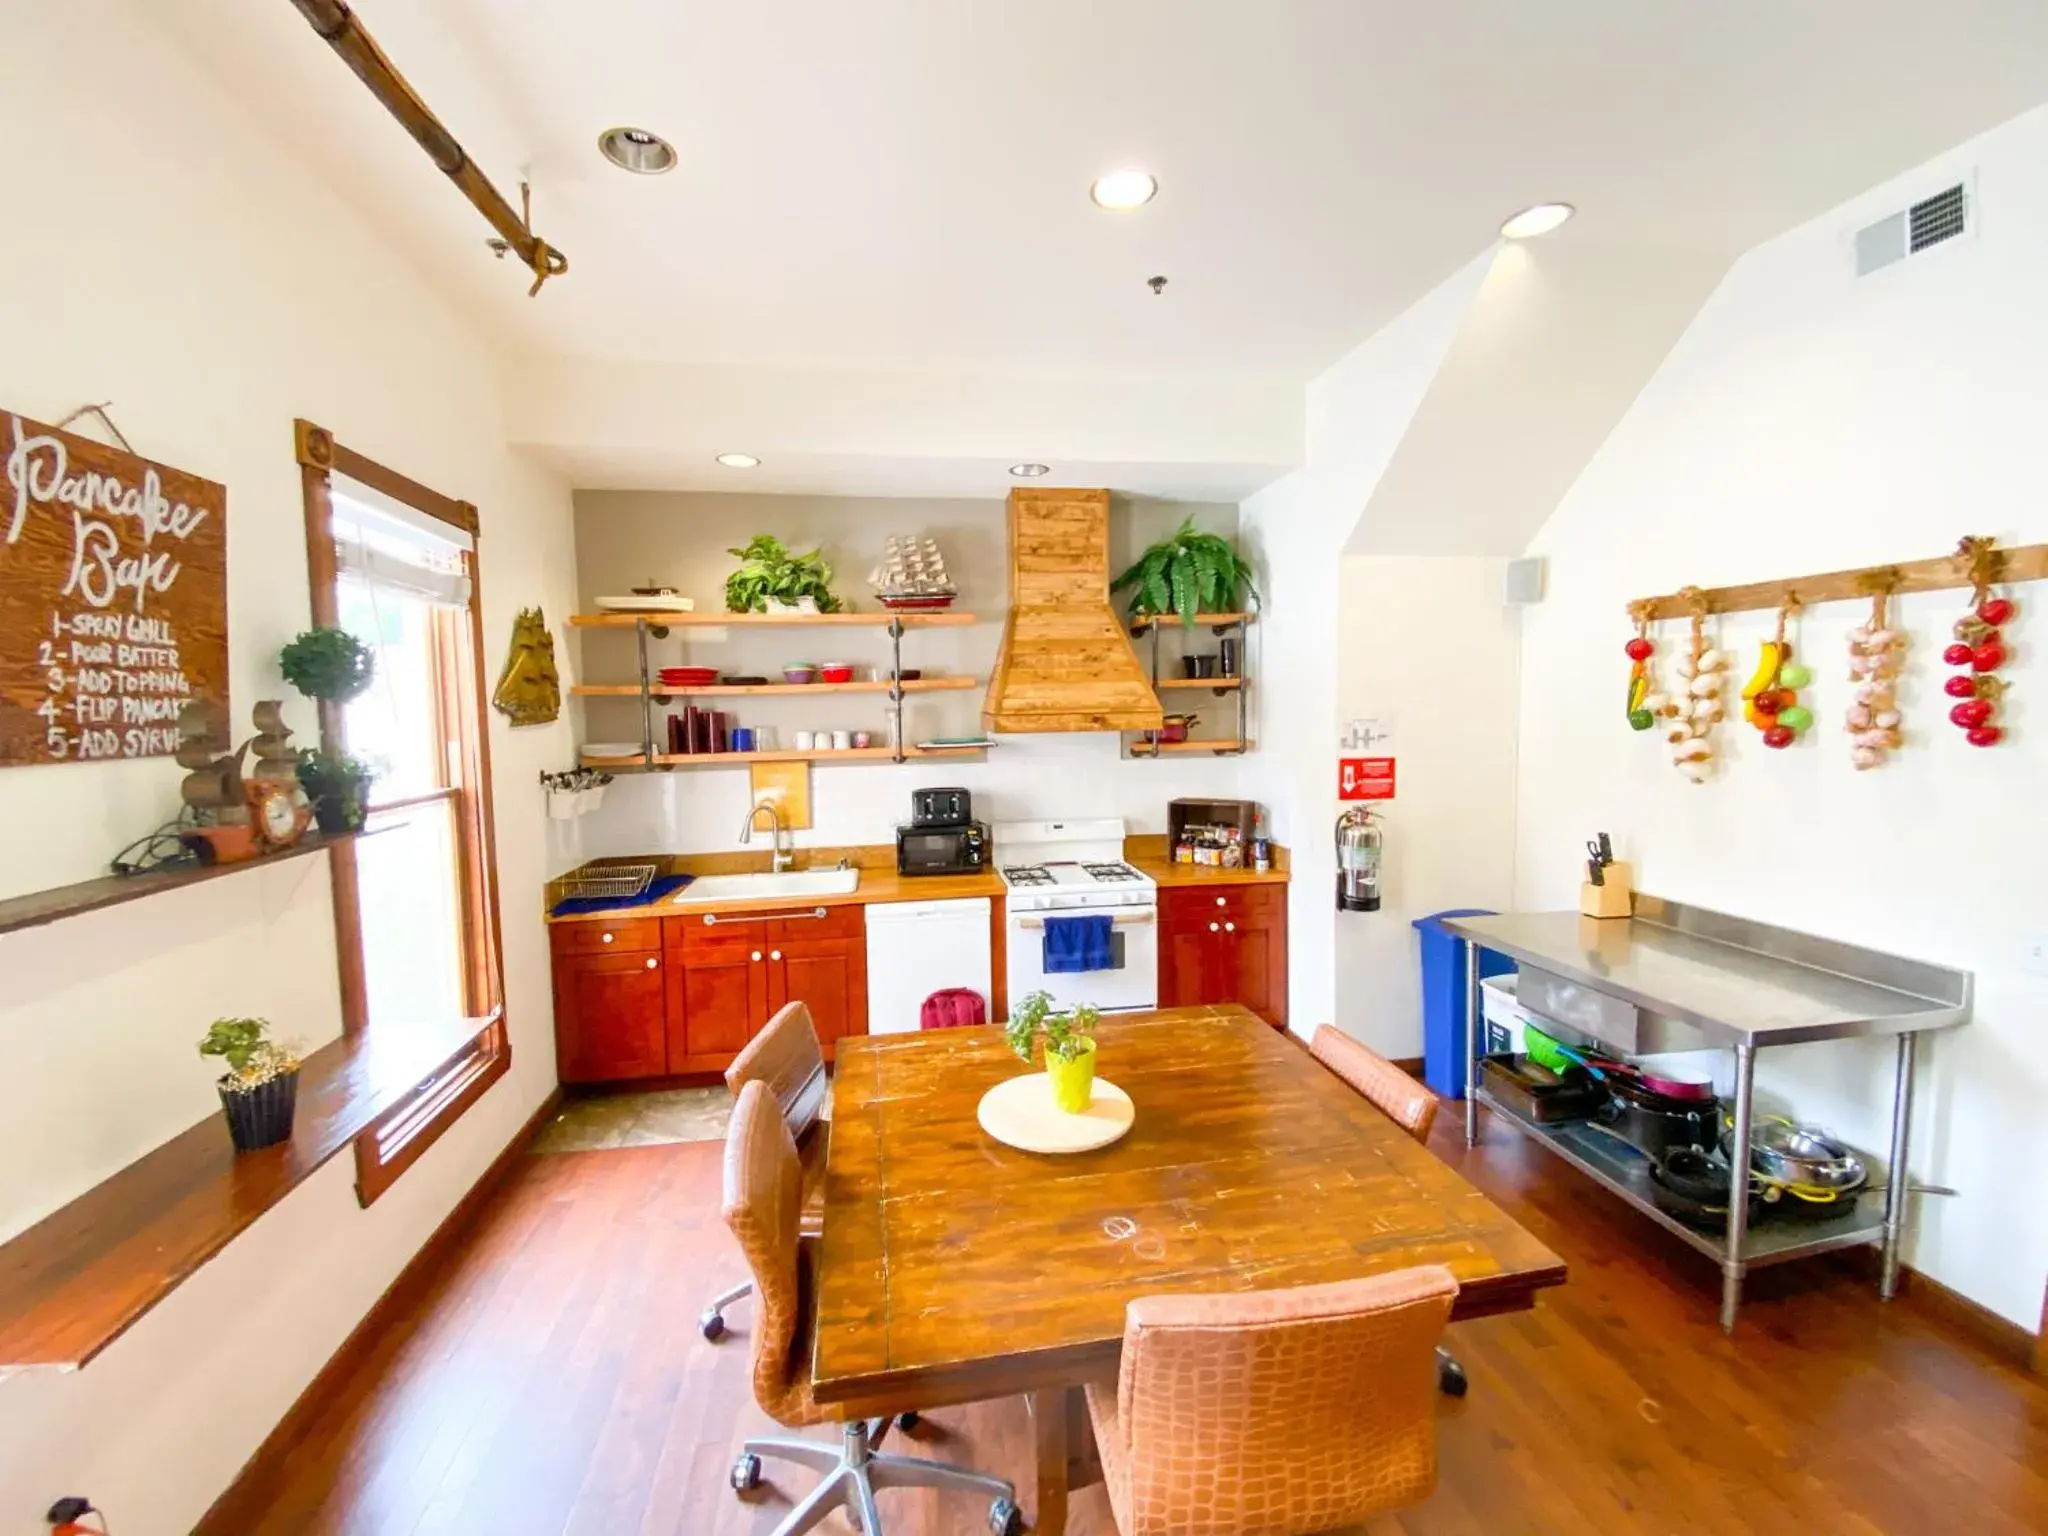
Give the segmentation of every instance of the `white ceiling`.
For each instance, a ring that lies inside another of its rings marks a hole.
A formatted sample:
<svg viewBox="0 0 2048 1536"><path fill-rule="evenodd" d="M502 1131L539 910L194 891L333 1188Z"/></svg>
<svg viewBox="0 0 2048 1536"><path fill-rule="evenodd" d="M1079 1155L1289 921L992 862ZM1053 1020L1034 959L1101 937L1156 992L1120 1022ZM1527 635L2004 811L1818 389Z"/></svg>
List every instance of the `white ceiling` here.
<svg viewBox="0 0 2048 1536"><path fill-rule="evenodd" d="M283 0L150 0L146 6L452 296L527 355L782 370L1075 371L1299 385L1488 245L1503 215L1537 199L1571 199L1583 213L1561 235L1643 250L1741 249L2048 96L2048 8L2034 0L1489 0L1031 0L795 0L749 5L698 0L357 0L366 25L486 171L509 193L531 166L537 230L569 254L571 271L530 302L520 273L484 252L485 225ZM675 141L682 164L663 177L635 178L600 161L595 136L618 122L650 127ZM1092 175L1132 163L1157 172L1161 195L1137 213L1107 215L1086 198ZM1154 272L1171 278L1162 299L1144 287Z"/></svg>

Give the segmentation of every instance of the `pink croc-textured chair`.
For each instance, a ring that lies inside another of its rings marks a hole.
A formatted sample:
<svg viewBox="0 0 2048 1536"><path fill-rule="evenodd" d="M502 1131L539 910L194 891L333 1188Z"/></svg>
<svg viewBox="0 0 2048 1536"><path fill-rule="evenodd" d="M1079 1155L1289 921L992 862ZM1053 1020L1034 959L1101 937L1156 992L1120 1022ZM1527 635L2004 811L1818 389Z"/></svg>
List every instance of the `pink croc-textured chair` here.
<svg viewBox="0 0 2048 1536"><path fill-rule="evenodd" d="M1119 1536L1304 1536L1353 1524L1426 1497L1436 1480L1434 1351L1458 1290L1448 1269L1429 1265L1366 1279L1251 1293L1143 1297L1128 1306L1119 1377L1115 1384L1090 1384L1086 1393Z"/></svg>
<svg viewBox="0 0 2048 1536"><path fill-rule="evenodd" d="M1420 1142L1426 1142L1439 1107L1437 1095L1398 1066L1330 1024L1319 1025L1309 1047L1315 1058ZM1462 1367L1447 1350L1437 1350L1440 1389L1449 1395L1463 1397L1469 1385Z"/></svg>
<svg viewBox="0 0 2048 1536"><path fill-rule="evenodd" d="M792 1429L838 1418L837 1412L815 1400L810 1371L814 1298L807 1254L799 1239L803 1171L783 1111L763 1081L743 1084L728 1129L724 1158L722 1212L752 1271L760 1315L752 1339L752 1387L757 1403L768 1415ZM816 1468L825 1475L775 1529L774 1536L800 1536L842 1510L862 1536L884 1536L875 1492L894 1486L957 1490L988 1500L988 1526L1000 1536L1021 1536L1022 1524L1011 1483L945 1463L877 1452L891 1419L843 1420L840 1445L794 1438L748 1439L732 1467L731 1485L742 1493L759 1485L764 1457Z"/></svg>

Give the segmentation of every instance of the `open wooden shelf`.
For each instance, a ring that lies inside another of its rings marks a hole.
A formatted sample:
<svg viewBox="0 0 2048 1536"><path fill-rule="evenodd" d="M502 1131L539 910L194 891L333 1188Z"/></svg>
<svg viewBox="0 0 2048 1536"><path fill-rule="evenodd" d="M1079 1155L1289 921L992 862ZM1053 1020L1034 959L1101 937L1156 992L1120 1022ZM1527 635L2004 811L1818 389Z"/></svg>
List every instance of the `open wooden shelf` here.
<svg viewBox="0 0 2048 1536"><path fill-rule="evenodd" d="M887 679L844 683L672 686L651 682L646 690L651 697L667 697L803 695L825 693L888 693L893 685ZM972 690L983 680L974 676L947 676L904 680L901 686L905 694ZM576 684L570 689L574 696L639 698L641 690L638 684Z"/></svg>
<svg viewBox="0 0 2048 1536"><path fill-rule="evenodd" d="M1249 613L1197 613L1194 620L1195 626L1227 627L1251 622L1254 616ZM1176 614L1133 617L1126 620L1127 627L1134 632L1157 627L1183 627L1183 620Z"/></svg>
<svg viewBox="0 0 2048 1536"><path fill-rule="evenodd" d="M425 1023L332 1041L307 1057L301 1070L294 1133L290 1141L259 1152L235 1154L223 1115L215 1112L0 1246L0 1377L31 1368L73 1370L83 1367L214 1255L495 1023L494 1017Z"/></svg>
<svg viewBox="0 0 2048 1536"><path fill-rule="evenodd" d="M1161 679L1153 685L1157 690L1176 689L1211 689L1219 691L1237 689L1243 686L1243 678L1216 677L1203 679Z"/></svg>
<svg viewBox="0 0 2048 1536"><path fill-rule="evenodd" d="M325 835L311 829L291 848L232 863L182 866L130 875L109 875L72 885L0 900L0 934L49 924L69 917L309 855L370 834L362 832Z"/></svg>
<svg viewBox="0 0 2048 1536"><path fill-rule="evenodd" d="M611 628L633 628L643 621L651 627L668 628L811 627L886 627L899 620L905 629L967 626L979 622L975 614L949 610L870 611L866 612L802 615L714 612L650 613L604 613L570 616L569 624L576 627Z"/></svg>
<svg viewBox="0 0 2048 1536"><path fill-rule="evenodd" d="M1129 754L1133 757L1152 757L1165 755L1210 753L1217 754L1235 754L1247 751L1247 744L1243 740L1229 739L1198 739L1181 742L1168 742L1150 743L1135 741L1129 745Z"/></svg>
<svg viewBox="0 0 2048 1536"><path fill-rule="evenodd" d="M684 754L656 754L651 761L642 754L623 757L580 756L581 766L605 770L692 767L718 767L760 762L853 763L894 761L896 749L885 747L844 749L782 750ZM990 748L982 745L927 749L907 746L903 751L905 760L966 757L987 752Z"/></svg>

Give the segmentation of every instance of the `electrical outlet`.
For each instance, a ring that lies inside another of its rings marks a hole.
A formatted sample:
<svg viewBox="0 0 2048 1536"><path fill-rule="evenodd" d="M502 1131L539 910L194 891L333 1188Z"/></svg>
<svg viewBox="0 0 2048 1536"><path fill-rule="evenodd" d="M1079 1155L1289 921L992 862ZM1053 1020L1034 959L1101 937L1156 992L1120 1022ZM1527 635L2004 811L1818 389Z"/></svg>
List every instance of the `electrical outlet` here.
<svg viewBox="0 0 2048 1536"><path fill-rule="evenodd" d="M2037 932L2024 938L2022 942L2021 961L2023 969L2035 975L2048 976L2048 932Z"/></svg>

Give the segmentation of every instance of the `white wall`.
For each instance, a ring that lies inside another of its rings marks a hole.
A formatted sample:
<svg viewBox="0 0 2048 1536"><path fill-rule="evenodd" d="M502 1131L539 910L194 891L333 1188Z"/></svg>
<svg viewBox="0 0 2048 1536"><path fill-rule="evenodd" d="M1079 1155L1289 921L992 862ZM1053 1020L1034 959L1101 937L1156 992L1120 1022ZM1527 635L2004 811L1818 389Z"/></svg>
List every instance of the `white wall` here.
<svg viewBox="0 0 2048 1536"><path fill-rule="evenodd" d="M0 304L0 406L47 420L104 399L138 449L228 485L232 709L241 720L259 697L289 697L288 717L310 738L312 713L278 678L275 650L309 619L293 416L320 421L352 446L480 507L487 637L502 645L515 607L538 602L559 622L573 595L567 490L505 451L493 355L349 208L329 196L176 44L149 4L78 0L63 6L12 6L0 68L0 135L9 145L11 221ZM0 1380L0 1533L45 1532L42 1511L59 1493L89 1493L124 1536L187 1531L420 1243L547 1093L554 1080L549 992L537 892L548 871L534 774L569 761L568 724L516 733L493 721L512 1071L370 1211L356 1205L349 1157L336 1158L80 1374L36 1373ZM339 1020L326 870L319 856L0 939L0 1068L11 1102L0 1122L0 1235L17 1230L217 1107L208 1070L192 1046L214 1015L257 1010L311 1046L334 1036ZM112 854L176 807L179 770L170 761L15 768L0 774L0 895L99 875ZM325 48L281 6L280 46ZM361 90L335 65L335 90Z"/></svg>
<svg viewBox="0 0 2048 1536"><path fill-rule="evenodd" d="M576 498L578 578L585 602L657 578L694 597L701 612L723 608L723 582L737 562L726 551L768 531L793 549L822 548L834 569L833 589L843 599L872 607L867 578L891 534L928 534L938 541L974 626L907 632L904 665L983 681L970 690L909 695L905 702L906 739L979 733L982 703L1008 603L1006 507L1003 501L652 493L579 492ZM1135 832L1164 832L1169 801L1177 796L1236 794L1237 760L1197 756L1125 761L1116 734L1002 735L985 760L945 759L900 765L818 765L812 772L813 828L795 836L806 847L890 843L917 786L962 784L974 794L976 814L983 821L1117 815ZM734 766L619 776L597 813L558 827L559 847L586 855L730 849L749 805L748 772ZM717 630L715 639L687 629L653 643L656 666L687 660L775 678L784 662L840 659L885 672L890 642L879 628L837 632ZM796 729L868 729L886 743L887 704L882 695L819 695L720 701L746 725L773 725L785 747ZM1238 510L1230 505L1118 498L1111 503L1110 550L1113 575L1190 516L1204 529L1235 536ZM636 662L629 632L581 631L579 676L593 682L632 681ZM638 701L584 700L587 740L638 740ZM1184 704L1203 713L1202 734L1232 735L1236 702L1203 692ZM1162 675L1175 675L1182 650L1214 652L1216 641L1205 629L1190 642L1177 631L1161 639Z"/></svg>
<svg viewBox="0 0 2048 1536"><path fill-rule="evenodd" d="M1853 772L1842 732L1844 632L1864 616L1859 604L1831 604L1808 615L1795 643L1816 670L1816 728L1792 750L1772 754L1742 725L1723 732L1725 772L1706 788L1688 787L1668 765L1659 737L1630 733L1620 716L1626 600L1651 593L1938 555L1973 531L2014 543L2048 540L2048 459L2041 454L2048 348L2048 110L2036 111L1753 251L1739 262L1533 545L1552 559L1550 598L1527 614L1523 651L1518 890L1522 904L1554 907L1573 900L1586 835L1607 827L1649 891L1973 970L1979 991L1974 1023L1931 1040L1919 1100L1913 1175L1960 1188L1959 1199L1919 1199L1911 1263L2029 1329L2037 1324L2048 1263L2048 1212L2037 1179L2048 1160L2048 1059L2041 1048L2048 979L2022 968L2022 947L2048 933L2048 817L2041 812L2048 718L2041 705L2048 588L2020 588L2007 744L1972 750L1947 721L1939 651L1966 595L1946 592L1905 599L1897 616L1912 632L1907 748L1879 771ZM1758 1071L1761 1088L1868 1149L1885 1146L1892 1052L1883 1042L1765 1052ZM1982 232L1860 281L1851 272L1847 233L1976 168ZM1720 630L1746 665L1771 618L1746 614ZM1680 637L1664 627L1667 661Z"/></svg>
<svg viewBox="0 0 2048 1536"><path fill-rule="evenodd" d="M1335 1023L1385 1055L1401 1059L1423 1055L1415 917L1459 906L1505 910L1512 899L1519 647L1518 611L1502 604L1502 559L1347 556L1339 573L1338 720L1375 718L1394 733L1390 749L1397 761L1396 797L1378 807L1384 838L1381 910L1335 914Z"/></svg>
<svg viewBox="0 0 2048 1536"><path fill-rule="evenodd" d="M1341 554L1487 271L1490 255L1468 264L1309 386L1307 456L1304 467L1240 505L1245 548L1257 567L1267 603L1255 638L1264 685L1258 701L1262 752L1243 763L1242 791L1272 807L1275 834L1295 851L1289 905L1290 1028L1305 1034L1338 1016L1332 830L1336 813L1337 684L1332 662L1340 654Z"/></svg>

